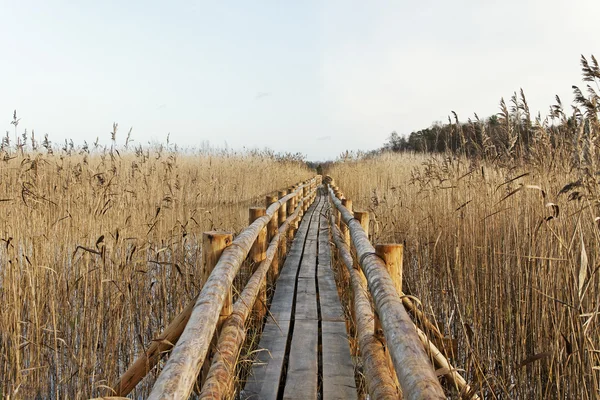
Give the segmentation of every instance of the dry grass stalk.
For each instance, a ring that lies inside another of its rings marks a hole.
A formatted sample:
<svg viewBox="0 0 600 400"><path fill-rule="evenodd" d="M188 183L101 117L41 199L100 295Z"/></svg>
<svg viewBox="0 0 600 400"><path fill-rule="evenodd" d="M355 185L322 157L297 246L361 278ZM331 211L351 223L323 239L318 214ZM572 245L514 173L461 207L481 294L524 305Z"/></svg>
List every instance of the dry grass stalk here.
<svg viewBox="0 0 600 400"><path fill-rule="evenodd" d="M39 148L15 152L5 145L0 152L0 300L4 305L0 312L0 396L8 398L88 398L112 394L108 388L158 336L198 293L203 283L201 266L201 232L212 230L239 232L247 223L247 207L263 202L265 194L310 177L312 173L301 164L259 155L247 155L177 152L158 147L136 149L134 154L119 149L120 154L109 149L52 148L48 140L40 141ZM157 374L151 374L135 388L134 397L146 398Z"/></svg>

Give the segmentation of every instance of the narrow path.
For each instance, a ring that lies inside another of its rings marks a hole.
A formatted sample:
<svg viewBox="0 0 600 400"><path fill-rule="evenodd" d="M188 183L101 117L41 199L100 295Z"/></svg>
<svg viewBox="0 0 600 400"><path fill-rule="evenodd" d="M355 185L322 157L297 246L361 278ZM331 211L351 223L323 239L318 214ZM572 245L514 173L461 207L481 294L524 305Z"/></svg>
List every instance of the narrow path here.
<svg viewBox="0 0 600 400"><path fill-rule="evenodd" d="M264 329L259 346L260 352L245 386L243 399L351 399L357 397L353 368L346 331L344 315L339 299L331 264L329 237L329 225L327 217L329 206L326 195L320 191L318 197L306 213L299 227L279 277L270 310L270 315Z"/></svg>

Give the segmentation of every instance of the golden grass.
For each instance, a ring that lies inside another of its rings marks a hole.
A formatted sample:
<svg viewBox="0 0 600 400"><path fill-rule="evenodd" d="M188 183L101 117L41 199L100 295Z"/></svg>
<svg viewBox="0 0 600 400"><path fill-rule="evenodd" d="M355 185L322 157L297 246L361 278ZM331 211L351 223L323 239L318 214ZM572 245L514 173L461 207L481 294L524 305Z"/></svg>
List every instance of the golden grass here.
<svg viewBox="0 0 600 400"><path fill-rule="evenodd" d="M61 152L6 155L0 166L0 362L0 393L2 398L81 398L101 395L170 321L199 292L202 232L210 230L238 231L248 224L248 206L264 204L265 195L314 175L303 164L259 155L197 155L165 151L158 148L129 154L107 151L96 154ZM135 395L144 397L155 376L151 374L136 390Z"/></svg>
<svg viewBox="0 0 600 400"><path fill-rule="evenodd" d="M459 354L452 360L455 366L466 370L465 377L486 398L567 398L594 399L600 397L600 282L598 251L600 232L596 219L600 213L594 187L581 198L559 193L566 184L577 181L576 173L556 168L551 171L527 165L513 169L466 162L462 157L384 154L373 158L335 163L325 172L333 177L347 198L352 199L355 210L367 209L371 212L373 243L395 242L405 244L404 267L404 287L406 292L419 298L427 315L436 321L447 335L458 339Z"/></svg>

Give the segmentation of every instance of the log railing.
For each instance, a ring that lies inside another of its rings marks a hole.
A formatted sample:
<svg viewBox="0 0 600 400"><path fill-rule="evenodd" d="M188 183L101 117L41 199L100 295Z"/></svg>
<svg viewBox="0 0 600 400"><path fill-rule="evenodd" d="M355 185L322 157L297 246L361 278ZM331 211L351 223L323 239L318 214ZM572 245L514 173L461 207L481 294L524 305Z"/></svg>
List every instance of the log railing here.
<svg viewBox="0 0 600 400"><path fill-rule="evenodd" d="M411 320L406 308L412 311L427 329L439 339L444 339L438 329L416 308L411 300L402 293L402 245L379 245L375 249L368 239L368 212L352 212L352 204L329 178L329 197L334 207L331 217L333 242L337 249L339 258L346 267L342 275L348 277L352 292L350 308L355 324L359 348L364 365L364 373L368 391L371 399L387 399L398 398L395 382L399 384L404 399L446 399L445 395L432 364L445 371L444 375L452 382L464 398L478 399L463 377L454 369L443 354ZM372 310L367 292L371 293L375 314ZM350 248L354 248L355 260ZM384 348L388 349L387 355Z"/></svg>
<svg viewBox="0 0 600 400"><path fill-rule="evenodd" d="M263 303L263 299L257 300L264 291L268 272L277 275L279 261L278 250L284 255L286 238L294 234L299 219L316 197L316 188L321 182L321 176L316 177L293 187L289 191L279 191L279 200L267 195L267 206L262 215L256 218L233 241L230 234L210 232L204 234L203 258L205 266L208 270L205 283L196 299L188 305L130 367L113 387L116 396L124 396L131 392L144 377L158 362L162 354L171 350L170 356L151 392L149 399L185 399L190 395L201 369L206 370L207 374L201 397L206 398L223 398L231 394L235 370L235 362L245 335L244 325L250 312L257 303ZM235 304L231 304L231 290L233 282L243 263L261 236L266 238L267 226L271 236L268 249L258 250L264 253L258 265ZM216 352L209 370L207 365L203 368L203 364L210 359L209 349L215 332L219 332Z"/></svg>

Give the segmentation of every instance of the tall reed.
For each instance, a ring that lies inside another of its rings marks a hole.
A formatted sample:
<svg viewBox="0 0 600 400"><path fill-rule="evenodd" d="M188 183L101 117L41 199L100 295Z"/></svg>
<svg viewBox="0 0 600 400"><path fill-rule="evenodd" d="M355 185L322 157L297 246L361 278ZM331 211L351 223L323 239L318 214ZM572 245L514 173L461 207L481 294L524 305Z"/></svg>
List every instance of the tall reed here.
<svg viewBox="0 0 600 400"><path fill-rule="evenodd" d="M67 142L61 150L45 139L41 149L21 146L21 152L14 149L6 137L0 165L0 293L0 395L9 398L85 398L102 394L184 306L197 294L201 285L201 253L202 232L210 230L237 232L247 225L247 207L264 204L264 196L314 175L299 160L262 153L235 154L231 152L187 152L161 146L137 149L133 152L115 147L91 150L86 145L79 150ZM134 395L144 397L155 376L156 371L138 387Z"/></svg>

